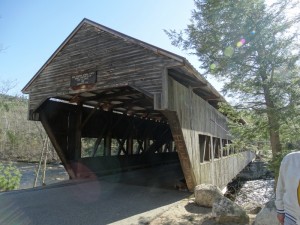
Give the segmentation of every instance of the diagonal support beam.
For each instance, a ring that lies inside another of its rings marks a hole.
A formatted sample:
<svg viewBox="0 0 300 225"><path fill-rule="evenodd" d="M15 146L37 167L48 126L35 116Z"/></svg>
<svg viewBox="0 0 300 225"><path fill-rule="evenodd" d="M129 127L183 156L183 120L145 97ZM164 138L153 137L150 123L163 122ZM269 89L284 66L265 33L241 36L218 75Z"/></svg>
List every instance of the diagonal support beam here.
<svg viewBox="0 0 300 225"><path fill-rule="evenodd" d="M40 112L40 116L41 122L47 134L57 153L62 163L69 175L71 179L75 179L76 178L75 173L69 162L66 158L62 147L57 138L57 134L56 136L53 132L53 130L46 115L44 111Z"/></svg>

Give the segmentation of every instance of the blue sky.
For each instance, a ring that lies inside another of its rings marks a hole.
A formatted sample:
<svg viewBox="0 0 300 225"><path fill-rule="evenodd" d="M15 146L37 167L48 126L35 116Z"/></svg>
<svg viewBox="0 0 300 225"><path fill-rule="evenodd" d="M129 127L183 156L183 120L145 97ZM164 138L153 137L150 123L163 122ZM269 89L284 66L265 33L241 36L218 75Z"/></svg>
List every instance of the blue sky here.
<svg viewBox="0 0 300 225"><path fill-rule="evenodd" d="M171 45L171 42L162 29L173 29L180 30L184 29L189 22L191 11L194 7L193 0L87 0L83 1L71 0L0 0L0 45L3 49L0 53L0 82L8 80L17 82L17 86L9 94L19 94L20 91L72 31L80 22L84 17L108 27L154 45L185 57L197 68L200 67L196 57L188 55L188 54Z"/></svg>

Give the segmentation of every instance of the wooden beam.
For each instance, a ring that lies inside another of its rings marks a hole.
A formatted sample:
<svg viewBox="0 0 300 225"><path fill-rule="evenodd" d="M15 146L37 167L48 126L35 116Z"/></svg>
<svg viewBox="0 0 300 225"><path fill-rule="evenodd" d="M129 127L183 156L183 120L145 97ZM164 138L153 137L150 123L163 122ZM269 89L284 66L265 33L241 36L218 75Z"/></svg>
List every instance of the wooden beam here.
<svg viewBox="0 0 300 225"><path fill-rule="evenodd" d="M112 138L112 134L113 133L109 132L108 133L104 140L104 156L111 156L111 148Z"/></svg>
<svg viewBox="0 0 300 225"><path fill-rule="evenodd" d="M127 97L137 95L138 95L142 94L134 90L124 91L122 90L115 93L107 94L100 93L102 94L90 97L81 97L81 98L83 102L88 101L92 101L94 100L100 102L105 100L118 99L120 97Z"/></svg>
<svg viewBox="0 0 300 225"><path fill-rule="evenodd" d="M82 123L81 125L81 129L83 129L86 124L89 120L99 108L100 107L99 103L97 106L93 108L93 109L85 119Z"/></svg>
<svg viewBox="0 0 300 225"><path fill-rule="evenodd" d="M126 152L129 154L127 155L132 155L133 153L133 139L131 135L127 138L126 143Z"/></svg>
<svg viewBox="0 0 300 225"><path fill-rule="evenodd" d="M223 157L223 143L222 138L219 138L220 146L221 157Z"/></svg>
<svg viewBox="0 0 300 225"><path fill-rule="evenodd" d="M118 148L118 155L120 155L122 151L125 155L129 155L128 154L125 149L124 146L126 139L123 139L119 140L121 139L116 139L119 145Z"/></svg>
<svg viewBox="0 0 300 225"><path fill-rule="evenodd" d="M103 134L102 132L100 136L99 136L94 144L92 157L95 157L97 151L99 146L101 143L103 137L104 131Z"/></svg>
<svg viewBox="0 0 300 225"><path fill-rule="evenodd" d="M211 146L210 145L211 149L210 147L211 157L212 157L211 160L212 160L211 167L212 180L212 184L215 185L215 179L216 181L215 172L215 164L213 163L214 159L214 149L213 138L214 137L210 136L210 140Z"/></svg>
<svg viewBox="0 0 300 225"><path fill-rule="evenodd" d="M207 86L207 83L202 83L204 84L197 84L197 86L191 86L192 91L193 90L198 89L202 89Z"/></svg>
<svg viewBox="0 0 300 225"><path fill-rule="evenodd" d="M172 140L172 136L171 132L168 127L168 129L165 130L158 139L154 140L154 142L145 150L145 154L155 153L157 150L157 152L161 152L161 148L163 145L171 140Z"/></svg>
<svg viewBox="0 0 300 225"><path fill-rule="evenodd" d="M77 160L81 158L81 136L82 118L82 112L83 108L82 104L79 104L76 112L75 129L75 135L74 139L75 143L74 156L74 160Z"/></svg>
<svg viewBox="0 0 300 225"><path fill-rule="evenodd" d="M163 111L164 114L167 118L169 122L173 138L175 142L176 148L180 161L181 166L186 182L188 188L191 192L193 191L195 186L196 186L196 181L195 176L189 156L185 142L182 131L180 123L177 115L176 112L167 111Z"/></svg>
<svg viewBox="0 0 300 225"><path fill-rule="evenodd" d="M161 108L163 110L168 109L169 105L168 100L168 86L169 88L168 81L168 72L167 68L163 68L162 75L162 95L161 99L162 97Z"/></svg>
<svg viewBox="0 0 300 225"><path fill-rule="evenodd" d="M92 157L95 157L97 151L100 144L101 144L102 138L103 138L107 128L108 124L108 122L106 122L102 128L98 137L94 145Z"/></svg>
<svg viewBox="0 0 300 225"><path fill-rule="evenodd" d="M144 152L144 147L143 143L144 145L144 140L138 140L137 138L137 143L138 145L136 150L136 154L140 154Z"/></svg>
<svg viewBox="0 0 300 225"><path fill-rule="evenodd" d="M144 151L149 148L150 144L150 139L149 138L145 138L144 141Z"/></svg>
<svg viewBox="0 0 300 225"><path fill-rule="evenodd" d="M70 164L70 162L66 159L65 154L60 144L57 139L56 135L54 135L53 130L50 124L46 114L43 110L42 112L41 110L40 115L41 122L48 136L58 155L63 165L68 173L70 178L72 179L76 178L75 173L73 169Z"/></svg>

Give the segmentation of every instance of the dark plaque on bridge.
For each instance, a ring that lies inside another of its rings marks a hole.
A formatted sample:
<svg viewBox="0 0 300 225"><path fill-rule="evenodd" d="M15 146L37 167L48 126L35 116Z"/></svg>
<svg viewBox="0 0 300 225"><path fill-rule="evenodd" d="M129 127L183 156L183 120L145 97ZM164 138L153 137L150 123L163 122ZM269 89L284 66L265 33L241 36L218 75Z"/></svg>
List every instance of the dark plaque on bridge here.
<svg viewBox="0 0 300 225"><path fill-rule="evenodd" d="M70 85L71 87L76 89L76 87L81 87L79 86L87 85L89 86L96 83L97 79L97 72L88 72L86 73L80 74L71 76L71 80Z"/></svg>

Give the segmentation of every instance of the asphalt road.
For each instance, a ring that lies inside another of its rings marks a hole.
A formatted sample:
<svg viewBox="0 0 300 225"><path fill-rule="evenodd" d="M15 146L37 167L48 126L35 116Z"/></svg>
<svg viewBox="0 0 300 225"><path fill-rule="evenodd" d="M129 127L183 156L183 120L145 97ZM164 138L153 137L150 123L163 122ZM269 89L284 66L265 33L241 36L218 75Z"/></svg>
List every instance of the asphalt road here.
<svg viewBox="0 0 300 225"><path fill-rule="evenodd" d="M0 225L6 225L75 225L128 224L138 224L161 213L175 203L190 195L190 193L177 191L172 186L182 175L176 166L169 166L129 172L87 181L70 181L48 186L44 188L8 192L0 194Z"/></svg>

